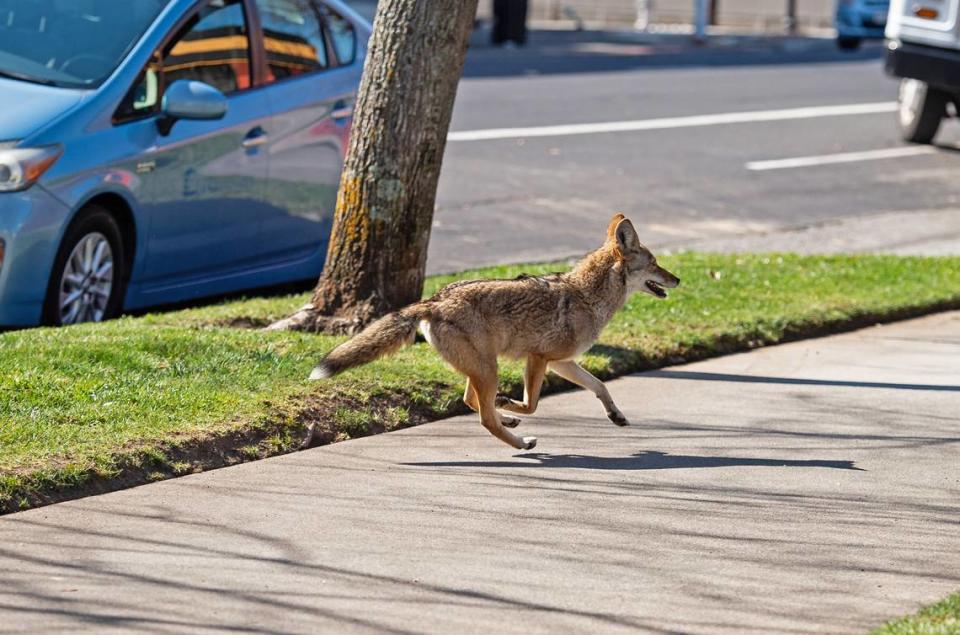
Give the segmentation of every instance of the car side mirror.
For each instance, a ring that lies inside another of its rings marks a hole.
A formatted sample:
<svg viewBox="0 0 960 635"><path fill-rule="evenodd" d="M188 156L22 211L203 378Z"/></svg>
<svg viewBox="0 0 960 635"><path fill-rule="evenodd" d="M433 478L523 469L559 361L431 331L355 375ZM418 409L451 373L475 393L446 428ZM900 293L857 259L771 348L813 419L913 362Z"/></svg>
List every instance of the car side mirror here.
<svg viewBox="0 0 960 635"><path fill-rule="evenodd" d="M217 89L203 82L191 80L177 80L167 87L161 102L161 115L157 121L158 130L164 136L168 135L175 121L182 119L191 120L214 120L223 118L227 111L227 101L225 96Z"/></svg>

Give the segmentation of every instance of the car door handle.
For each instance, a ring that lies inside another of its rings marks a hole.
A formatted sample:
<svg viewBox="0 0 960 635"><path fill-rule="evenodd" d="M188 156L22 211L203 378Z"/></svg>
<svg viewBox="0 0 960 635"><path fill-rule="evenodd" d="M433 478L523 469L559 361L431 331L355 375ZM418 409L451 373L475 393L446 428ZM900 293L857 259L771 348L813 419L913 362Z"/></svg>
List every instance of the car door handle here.
<svg viewBox="0 0 960 635"><path fill-rule="evenodd" d="M245 149L251 149L262 145L268 142L269 138L265 131L261 127L257 126L248 133L241 142L241 146Z"/></svg>
<svg viewBox="0 0 960 635"><path fill-rule="evenodd" d="M331 119L345 119L352 116L354 109L352 104L348 104L343 101L338 101L334 106L330 114Z"/></svg>

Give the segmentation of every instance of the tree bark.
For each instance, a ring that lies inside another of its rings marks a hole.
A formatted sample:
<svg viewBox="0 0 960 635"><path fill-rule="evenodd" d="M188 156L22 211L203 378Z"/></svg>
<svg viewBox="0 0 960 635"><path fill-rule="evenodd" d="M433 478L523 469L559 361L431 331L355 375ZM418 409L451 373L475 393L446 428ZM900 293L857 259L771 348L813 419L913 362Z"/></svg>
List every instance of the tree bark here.
<svg viewBox="0 0 960 635"><path fill-rule="evenodd" d="M477 0L380 0L356 104L352 130L342 173L326 263L310 304L267 328L353 333L380 316L421 299L438 179L456 92L477 7Z"/></svg>

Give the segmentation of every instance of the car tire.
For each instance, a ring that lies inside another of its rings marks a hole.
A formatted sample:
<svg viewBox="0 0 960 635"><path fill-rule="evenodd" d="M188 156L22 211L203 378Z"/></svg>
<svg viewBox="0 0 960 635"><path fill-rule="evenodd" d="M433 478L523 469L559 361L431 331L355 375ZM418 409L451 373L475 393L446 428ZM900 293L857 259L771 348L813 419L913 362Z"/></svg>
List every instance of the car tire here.
<svg viewBox="0 0 960 635"><path fill-rule="evenodd" d="M91 205L80 212L65 233L55 259L44 303L43 324L56 326L114 318L121 313L128 277L127 260L120 228L115 217L102 207Z"/></svg>
<svg viewBox="0 0 960 635"><path fill-rule="evenodd" d="M946 107L950 99L950 95L942 91L930 87L925 83L918 80L905 78L901 80L898 98L898 122L902 137L906 141L913 143L926 144L931 143L936 134L942 120L946 114Z"/></svg>
<svg viewBox="0 0 960 635"><path fill-rule="evenodd" d="M862 42L862 38L850 37L837 37L836 43L839 49L849 51L854 51L860 48Z"/></svg>

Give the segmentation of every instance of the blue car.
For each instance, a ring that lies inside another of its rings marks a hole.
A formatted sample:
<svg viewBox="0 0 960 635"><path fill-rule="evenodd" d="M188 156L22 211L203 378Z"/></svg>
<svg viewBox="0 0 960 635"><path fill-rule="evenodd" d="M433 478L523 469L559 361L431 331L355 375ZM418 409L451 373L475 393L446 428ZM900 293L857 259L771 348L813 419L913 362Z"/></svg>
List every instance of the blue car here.
<svg viewBox="0 0 960 635"><path fill-rule="evenodd" d="M864 39L883 39L890 0L838 0L835 17L835 25L837 33L836 42L839 48L846 50L857 50Z"/></svg>
<svg viewBox="0 0 960 635"><path fill-rule="evenodd" d="M336 0L0 0L0 326L56 325L103 320L128 310L318 277L323 264L352 113L370 27L362 17Z"/></svg>

